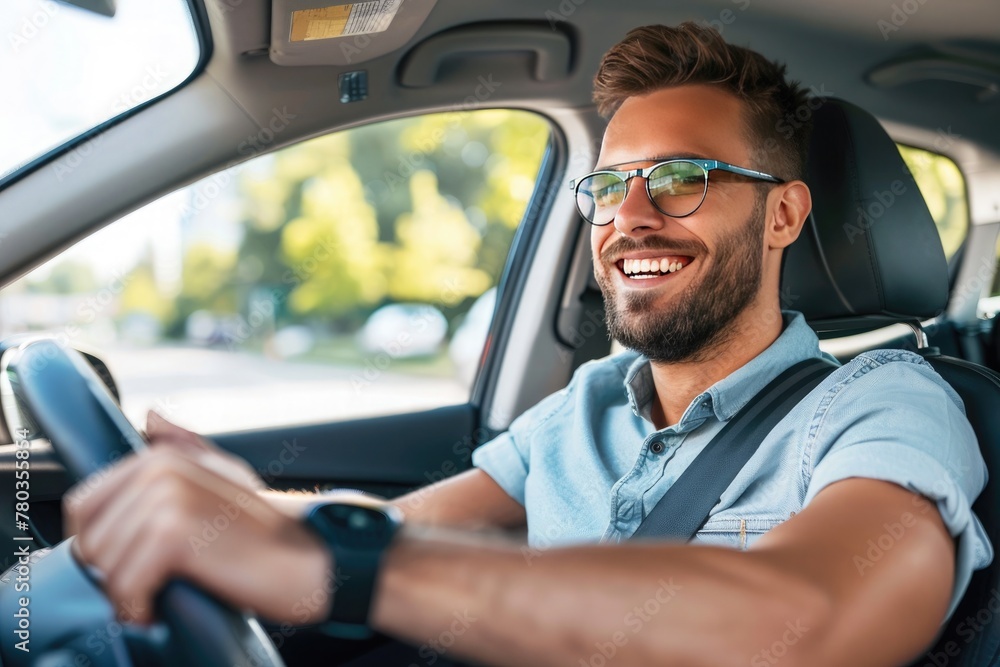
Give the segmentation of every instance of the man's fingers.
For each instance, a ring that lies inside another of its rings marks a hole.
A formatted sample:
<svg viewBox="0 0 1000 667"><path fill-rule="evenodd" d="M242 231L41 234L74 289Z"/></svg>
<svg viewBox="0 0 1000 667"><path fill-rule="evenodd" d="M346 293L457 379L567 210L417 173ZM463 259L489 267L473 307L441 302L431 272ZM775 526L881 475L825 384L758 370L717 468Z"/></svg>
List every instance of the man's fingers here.
<svg viewBox="0 0 1000 667"><path fill-rule="evenodd" d="M132 455L99 470L73 486L63 497L64 531L66 535L77 534L81 525L85 525L93 514L101 509L107 501L113 498L141 465L143 457Z"/></svg>
<svg viewBox="0 0 1000 667"><path fill-rule="evenodd" d="M123 553L127 557L121 558L110 567L110 571L106 572L104 587L121 621L145 624L152 622L154 617L153 606L155 597L175 571L175 559L170 557L171 552L165 549L162 541L149 534L146 530L139 530L127 545Z"/></svg>
<svg viewBox="0 0 1000 667"><path fill-rule="evenodd" d="M181 487L177 482L162 477L148 482L138 479L123 487L122 491L86 524L77 538L78 550L83 559L93 564L106 574L113 570L121 560L125 558L130 544L134 543L135 535L142 533L146 523L156 519L175 498Z"/></svg>
<svg viewBox="0 0 1000 667"><path fill-rule="evenodd" d="M148 410L147 417L146 433L151 445L155 446L169 443L172 447L185 448L201 451L214 449L210 443L198 434L170 422L161 415L153 410Z"/></svg>

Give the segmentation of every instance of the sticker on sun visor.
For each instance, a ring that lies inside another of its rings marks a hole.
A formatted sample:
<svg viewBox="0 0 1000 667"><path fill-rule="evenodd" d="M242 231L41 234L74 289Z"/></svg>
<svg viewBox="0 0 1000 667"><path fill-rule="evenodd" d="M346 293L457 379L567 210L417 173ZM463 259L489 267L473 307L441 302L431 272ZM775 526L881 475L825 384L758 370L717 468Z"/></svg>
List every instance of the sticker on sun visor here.
<svg viewBox="0 0 1000 667"><path fill-rule="evenodd" d="M292 13L290 42L296 42L329 39L337 37L378 33L386 30L400 7L402 0L374 0L350 4L334 5L320 8L297 10Z"/></svg>

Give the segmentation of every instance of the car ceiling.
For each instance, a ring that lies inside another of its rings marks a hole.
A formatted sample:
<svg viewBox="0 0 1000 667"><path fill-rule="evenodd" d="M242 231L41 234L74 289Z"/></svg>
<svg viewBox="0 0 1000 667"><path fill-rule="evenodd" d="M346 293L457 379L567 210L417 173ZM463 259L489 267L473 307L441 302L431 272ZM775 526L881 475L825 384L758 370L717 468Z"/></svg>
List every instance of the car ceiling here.
<svg viewBox="0 0 1000 667"><path fill-rule="evenodd" d="M410 45L442 31L475 22L533 21L573 32L574 68L568 79L541 84L528 78L507 82L496 103L543 97L565 106L584 106L590 103L591 81L602 54L632 27L649 23L673 24L686 20L712 21L730 41L748 46L788 64L790 74L812 88L850 99L882 118L934 129L948 123L953 132L1000 152L1000 133L995 126L1000 108L1000 89L989 100L977 101L978 87L965 84L925 81L884 89L865 83L865 75L877 66L928 47L964 61L976 61L993 70L991 83L1000 85L1000 3L978 0L907 0L900 2L861 0L725 0L716 2L572 0L507 0L501 3L471 3L458 0L439 0ZM262 0L245 0L226 13L212 13L218 59L239 62L245 53L265 53L270 43L270 3ZM370 70L373 92L369 106L380 103L388 113L408 110L423 100L444 104L460 102L448 94L467 93L468 84L461 90L399 90L395 73L407 47L365 64ZM240 92L315 90L316 78L333 81L331 68L281 67L267 63L266 71L256 69L248 90L239 85ZM233 0L209 1L209 8L228 7Z"/></svg>
<svg viewBox="0 0 1000 667"><path fill-rule="evenodd" d="M1000 3L978 0L840 0L724 0L709 2L634 0L509 0L493 3L453 0L403 0L433 4L428 17L404 47L366 61L363 55L347 66L281 66L269 58L272 5L268 0L205 0L214 49L205 70L183 89L154 103L104 132L102 149L88 157L88 167L59 178L43 166L0 192L5 241L0 251L0 279L9 280L86 233L175 188L244 158L237 147L268 124L278 109L295 117L269 147L274 148L340 127L427 110L460 108L478 84L476 75L503 72L502 84L481 105L518 106L549 114L570 135L580 163L588 161L602 126L590 103L591 81L602 54L632 27L652 23L674 24L688 19L720 25L725 38L787 63L791 75L813 90L854 101L915 140L953 155L966 171L987 171L992 185L1000 168L1000 89ZM522 53L500 50L457 59L451 68L442 66L432 85L405 87L398 82L410 47L440 32L476 23L493 24L496 36L530 27L564 35L571 49L569 72L538 82L531 60ZM878 66L919 52L937 75L883 88L866 82L866 75ZM368 99L342 104L337 84L340 73L362 69L368 71ZM975 85L933 79L967 75L971 67ZM1000 204L991 198L983 216L1000 218Z"/></svg>

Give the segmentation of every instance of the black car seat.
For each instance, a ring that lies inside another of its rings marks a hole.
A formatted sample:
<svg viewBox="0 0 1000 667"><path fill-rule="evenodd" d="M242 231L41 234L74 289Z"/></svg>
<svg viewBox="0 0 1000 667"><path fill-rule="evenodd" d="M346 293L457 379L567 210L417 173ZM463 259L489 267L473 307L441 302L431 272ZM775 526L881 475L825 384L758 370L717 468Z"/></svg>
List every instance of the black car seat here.
<svg viewBox="0 0 1000 667"><path fill-rule="evenodd" d="M1000 473L1000 376L986 367L944 355L929 346L919 323L944 311L948 298L948 268L934 221L895 144L874 117L848 102L826 98L814 111L814 127L805 176L813 195L813 210L800 237L785 253L782 275L782 296L786 306L802 312L816 331L858 330L900 322L911 326L920 352L962 398L991 477L973 507L996 549L1000 544L1000 487L995 479ZM1000 563L996 557L990 566L975 573L960 604L933 647L914 664L941 667L985 667L1000 663Z"/></svg>

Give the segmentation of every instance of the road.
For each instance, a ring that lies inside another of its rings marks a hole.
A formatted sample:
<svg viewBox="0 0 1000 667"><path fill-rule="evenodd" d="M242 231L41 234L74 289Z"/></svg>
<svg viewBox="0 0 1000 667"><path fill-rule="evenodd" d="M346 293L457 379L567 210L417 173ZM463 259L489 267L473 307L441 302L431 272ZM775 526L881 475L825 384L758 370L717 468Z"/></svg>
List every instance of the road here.
<svg viewBox="0 0 1000 667"><path fill-rule="evenodd" d="M124 412L137 425L144 426L146 410L153 408L185 427L204 433L213 433L298 424L316 423L408 412L461 403L468 400L469 390L456 380L418 376L393 372L392 361L383 371L370 366L366 369L275 360L247 353L184 347L153 347L155 348L102 350L99 354L108 364L119 386Z"/></svg>

